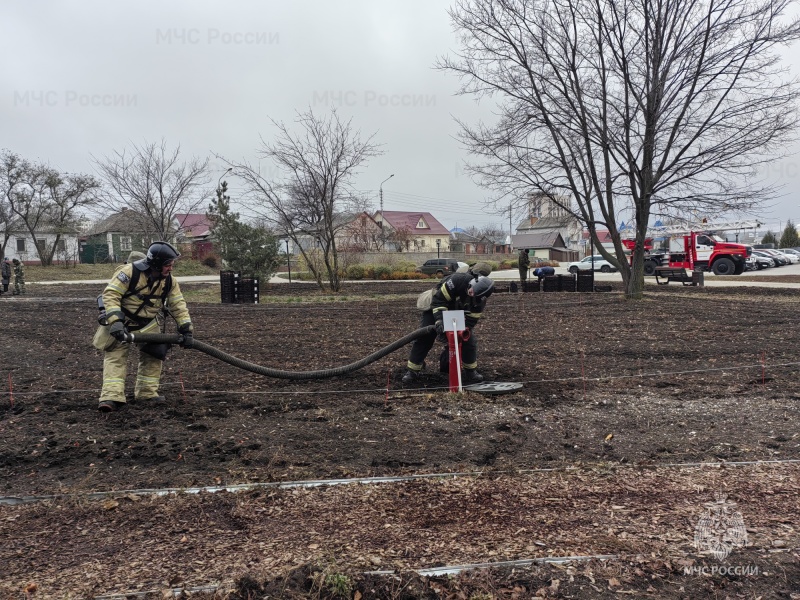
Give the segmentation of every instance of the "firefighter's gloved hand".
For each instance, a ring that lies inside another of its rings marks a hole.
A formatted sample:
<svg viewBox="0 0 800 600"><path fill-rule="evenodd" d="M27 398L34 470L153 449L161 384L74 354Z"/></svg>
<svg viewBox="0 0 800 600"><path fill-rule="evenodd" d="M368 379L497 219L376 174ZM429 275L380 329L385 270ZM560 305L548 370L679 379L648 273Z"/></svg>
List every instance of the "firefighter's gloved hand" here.
<svg viewBox="0 0 800 600"><path fill-rule="evenodd" d="M443 343L447 343L447 337L444 330L444 326L443 321L437 320L435 325L436 329L437 337L437 341Z"/></svg>
<svg viewBox="0 0 800 600"><path fill-rule="evenodd" d="M180 341L180 346L184 348L193 348L193 335L192 328L191 324L185 324L179 327L179 333L181 333L183 337L182 343Z"/></svg>
<svg viewBox="0 0 800 600"><path fill-rule="evenodd" d="M193 337L192 332L182 333L182 341L180 342L180 346L187 349L193 347Z"/></svg>
<svg viewBox="0 0 800 600"><path fill-rule="evenodd" d="M113 337L120 342L125 342L125 337L128 332L122 321L117 321L110 325L109 330L109 334Z"/></svg>

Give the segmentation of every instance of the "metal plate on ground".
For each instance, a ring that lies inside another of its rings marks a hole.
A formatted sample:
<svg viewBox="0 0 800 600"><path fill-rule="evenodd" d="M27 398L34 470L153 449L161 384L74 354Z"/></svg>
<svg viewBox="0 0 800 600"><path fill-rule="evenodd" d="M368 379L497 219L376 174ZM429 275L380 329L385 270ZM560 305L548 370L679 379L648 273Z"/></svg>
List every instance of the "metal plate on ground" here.
<svg viewBox="0 0 800 600"><path fill-rule="evenodd" d="M464 386L464 390L479 393L493 395L512 393L523 388L523 384L516 382L483 382L481 383Z"/></svg>

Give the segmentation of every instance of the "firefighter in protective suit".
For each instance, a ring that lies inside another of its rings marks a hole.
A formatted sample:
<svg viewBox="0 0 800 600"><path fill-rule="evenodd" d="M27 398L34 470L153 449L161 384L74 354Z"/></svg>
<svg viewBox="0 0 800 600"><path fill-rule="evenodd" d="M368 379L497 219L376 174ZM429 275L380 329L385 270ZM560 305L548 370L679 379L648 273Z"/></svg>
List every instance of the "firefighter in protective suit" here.
<svg viewBox="0 0 800 600"><path fill-rule="evenodd" d="M461 380L467 383L480 383L484 378L477 370L477 342L474 332L474 328L481 316L487 300L493 291L494 283L489 277L472 273L455 273L445 278L438 284L433 296L430 309L423 311L421 319L421 327L435 325L437 330L415 340L411 350L406 372L402 379L403 384L409 384L418 381L427 355L437 339L446 340L444 332L443 313L447 310L465 310L465 324L470 333L469 338L462 343L463 376Z"/></svg>
<svg viewBox="0 0 800 600"><path fill-rule="evenodd" d="M145 258L125 265L116 272L103 291L102 298L105 308L109 335L113 339L105 349L102 390L98 409L102 412L111 412L122 408L125 403L125 383L127 372L127 362L130 345L124 341L125 334L132 331L142 333L160 333L163 320L167 312L173 316L183 337L182 347L189 348L192 344L192 325L188 309L177 282L171 275L175 260L181 255L167 242L154 242L149 248ZM139 351L138 371L135 383L134 396L137 400L151 401L164 399L158 392L162 367L168 346L160 344L136 344Z"/></svg>

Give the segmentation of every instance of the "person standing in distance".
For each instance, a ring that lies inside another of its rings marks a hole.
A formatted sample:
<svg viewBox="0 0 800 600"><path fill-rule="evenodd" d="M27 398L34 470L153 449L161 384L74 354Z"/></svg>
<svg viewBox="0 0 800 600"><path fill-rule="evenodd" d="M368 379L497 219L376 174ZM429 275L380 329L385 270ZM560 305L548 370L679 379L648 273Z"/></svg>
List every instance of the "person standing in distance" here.
<svg viewBox="0 0 800 600"><path fill-rule="evenodd" d="M529 269L530 266L529 249L521 249L519 252L518 262L518 266L520 281L524 289Z"/></svg>
<svg viewBox="0 0 800 600"><path fill-rule="evenodd" d="M25 294L24 264L16 258L12 260L13 265L14 279L14 291L12 295L16 295Z"/></svg>
<svg viewBox="0 0 800 600"><path fill-rule="evenodd" d="M125 406L125 383L127 372L127 361L130 344L125 341L125 335L132 331L143 333L160 333L160 324L167 313L173 316L183 337L182 347L191 348L193 339L192 335L193 329L189 312L178 283L171 274L175 261L181 256L174 247L166 242L154 242L149 248L145 258L125 265L117 270L105 288L102 296L110 336L114 338L114 342L105 350L103 372L103 384L98 408L102 413L115 411ZM139 351L138 371L135 383L134 396L137 400L152 401L165 400L158 392L163 361L166 355L166 346L154 344L136 344Z"/></svg>
<svg viewBox="0 0 800 600"><path fill-rule="evenodd" d="M3 293L7 293L8 291L11 275L12 270L10 261L8 257L4 257L1 267L2 290L0 290L0 294Z"/></svg>

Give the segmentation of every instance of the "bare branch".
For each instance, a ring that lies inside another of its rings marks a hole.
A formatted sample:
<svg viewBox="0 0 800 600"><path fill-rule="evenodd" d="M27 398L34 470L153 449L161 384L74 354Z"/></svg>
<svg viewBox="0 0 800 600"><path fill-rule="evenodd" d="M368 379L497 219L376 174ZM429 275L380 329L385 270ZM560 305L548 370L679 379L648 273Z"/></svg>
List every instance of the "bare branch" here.
<svg viewBox="0 0 800 600"><path fill-rule="evenodd" d="M276 171L269 173L246 161L225 163L234 168L233 173L243 180L249 207L272 225L274 229L291 238L300 251L319 285L324 288L323 277L332 291L339 291L341 283L338 253L336 246L337 232L349 222L342 216L362 212L366 201L353 189L352 182L359 169L371 158L381 153L378 145L373 142L374 135L362 140L360 134L353 129L351 121L342 121L336 111L325 117L317 116L310 110L297 115L295 132L283 123L271 121L279 133L272 143L262 140L260 156L275 165Z"/></svg>
<svg viewBox="0 0 800 600"><path fill-rule="evenodd" d="M462 124L462 141L476 158L470 169L481 185L496 191L490 206L499 212L524 205L531 193L543 194L563 205L586 224L599 248L596 227L607 228L615 240L615 251L630 297L640 297L643 286L642 255L636 255L630 268L616 228L621 214L632 218L642 241L651 215L698 210L717 219L722 213L750 214L776 191L755 177L758 166L781 155L786 144L794 138L797 121L798 82L784 80L776 50L800 37L799 20L784 17L793 0L458 0L449 15L462 34L460 54L439 60L438 66L461 77L461 94L494 95L499 106L494 124Z"/></svg>
<svg viewBox="0 0 800 600"><path fill-rule="evenodd" d="M173 223L176 214L197 212L198 208L205 208L205 203L211 193L203 187L209 183L208 168L208 159L193 158L187 161L180 161L180 145L171 151L164 140L159 143L131 144L130 148L114 152L112 156L101 159L94 159L95 166L110 192L104 198L107 209L117 212L124 208L131 209L139 215L144 235L163 240L172 241L176 233Z"/></svg>

